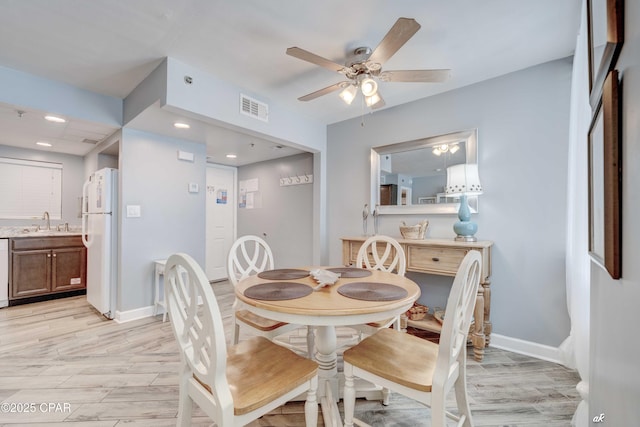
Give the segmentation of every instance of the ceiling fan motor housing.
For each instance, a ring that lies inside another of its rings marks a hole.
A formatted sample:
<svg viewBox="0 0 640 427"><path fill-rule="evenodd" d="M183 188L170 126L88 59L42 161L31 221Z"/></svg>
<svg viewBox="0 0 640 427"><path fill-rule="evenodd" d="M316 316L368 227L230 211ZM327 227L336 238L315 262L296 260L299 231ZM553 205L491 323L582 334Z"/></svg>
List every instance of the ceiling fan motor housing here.
<svg viewBox="0 0 640 427"><path fill-rule="evenodd" d="M365 74L377 76L381 69L381 64L372 62L367 62L372 53L372 49L368 47L357 47L353 52L349 58L347 59L346 66L344 73L348 78L357 79L360 75Z"/></svg>

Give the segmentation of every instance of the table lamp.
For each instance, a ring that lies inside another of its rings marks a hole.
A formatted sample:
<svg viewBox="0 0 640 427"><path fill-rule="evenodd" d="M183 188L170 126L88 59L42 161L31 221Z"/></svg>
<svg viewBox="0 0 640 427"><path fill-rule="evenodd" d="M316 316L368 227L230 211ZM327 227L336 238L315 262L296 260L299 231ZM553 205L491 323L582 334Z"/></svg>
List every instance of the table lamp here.
<svg viewBox="0 0 640 427"><path fill-rule="evenodd" d="M449 197L456 196L460 196L460 205L458 213L459 221L455 223L453 228L457 235L455 239L457 241L473 242L477 241L475 234L477 230L477 224L471 221L471 214L467 199L467 196L472 196L479 195L483 193L478 174L478 164L459 164L447 168L447 178L446 195Z"/></svg>

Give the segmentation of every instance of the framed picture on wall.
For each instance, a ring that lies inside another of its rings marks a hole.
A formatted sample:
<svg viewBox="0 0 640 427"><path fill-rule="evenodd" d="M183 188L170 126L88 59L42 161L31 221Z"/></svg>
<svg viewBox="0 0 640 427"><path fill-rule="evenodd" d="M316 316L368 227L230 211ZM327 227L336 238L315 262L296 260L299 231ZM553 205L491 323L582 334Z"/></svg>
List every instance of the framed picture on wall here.
<svg viewBox="0 0 640 427"><path fill-rule="evenodd" d="M623 12L624 8L624 0L587 0L588 44L590 95L590 102L593 110L598 104L603 83L609 71L614 69L624 41L624 30L623 26L624 18Z"/></svg>
<svg viewBox="0 0 640 427"><path fill-rule="evenodd" d="M618 76L617 70L612 70L608 74L604 82L601 96L592 119L588 137L589 205L589 252L592 259L606 270L613 279L619 279L621 275L621 182L622 178L621 169L621 156L620 141L621 137L620 98Z"/></svg>

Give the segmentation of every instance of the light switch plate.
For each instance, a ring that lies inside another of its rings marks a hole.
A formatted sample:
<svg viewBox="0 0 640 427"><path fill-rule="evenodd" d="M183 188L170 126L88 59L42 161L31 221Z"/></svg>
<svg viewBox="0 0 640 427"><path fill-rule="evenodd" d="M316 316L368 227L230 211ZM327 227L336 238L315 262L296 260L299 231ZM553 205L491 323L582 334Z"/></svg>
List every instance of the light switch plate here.
<svg viewBox="0 0 640 427"><path fill-rule="evenodd" d="M127 205L126 210L127 208L127 217L132 218L141 216L141 209L140 205Z"/></svg>
<svg viewBox="0 0 640 427"><path fill-rule="evenodd" d="M198 193L199 191L199 185L196 183L189 183L188 188L189 193Z"/></svg>

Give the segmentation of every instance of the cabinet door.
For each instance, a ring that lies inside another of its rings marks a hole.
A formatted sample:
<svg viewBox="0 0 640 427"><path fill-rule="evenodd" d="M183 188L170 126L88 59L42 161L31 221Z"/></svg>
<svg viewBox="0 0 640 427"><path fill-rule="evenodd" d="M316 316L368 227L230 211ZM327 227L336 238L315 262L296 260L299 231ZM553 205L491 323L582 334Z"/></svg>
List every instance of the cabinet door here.
<svg viewBox="0 0 640 427"><path fill-rule="evenodd" d="M52 250L52 274L51 291L54 292L86 288L86 248L82 247L75 247L73 248L68 248Z"/></svg>
<svg viewBox="0 0 640 427"><path fill-rule="evenodd" d="M11 298L20 298L40 295L50 292L51 270L51 250L34 250L32 251L12 252Z"/></svg>

